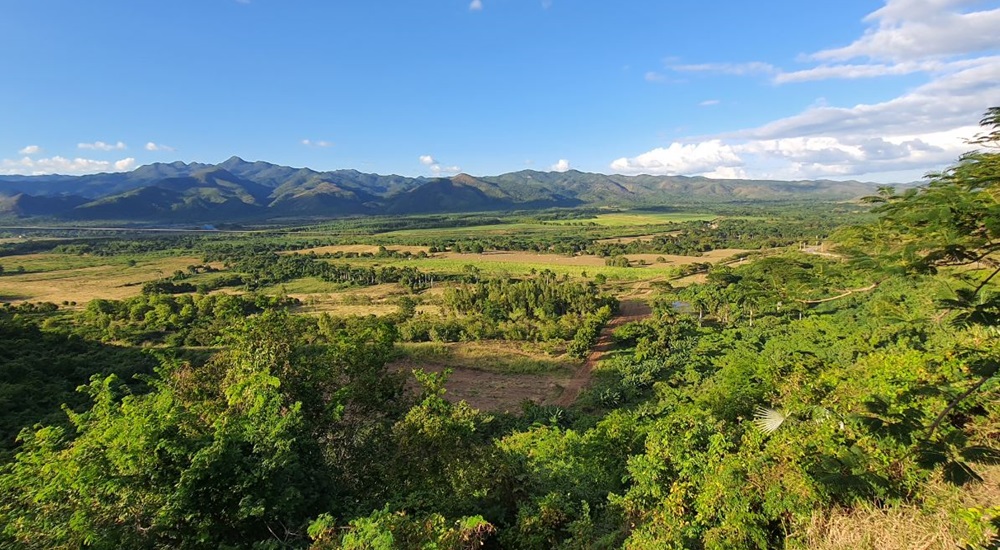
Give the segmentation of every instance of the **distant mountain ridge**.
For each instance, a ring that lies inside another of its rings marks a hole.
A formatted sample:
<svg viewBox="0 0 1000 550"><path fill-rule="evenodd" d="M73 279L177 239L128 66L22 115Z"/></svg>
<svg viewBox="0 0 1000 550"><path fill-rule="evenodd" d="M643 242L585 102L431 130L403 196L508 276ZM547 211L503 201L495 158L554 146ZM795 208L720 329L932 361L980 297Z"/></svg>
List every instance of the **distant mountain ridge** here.
<svg viewBox="0 0 1000 550"><path fill-rule="evenodd" d="M636 206L698 201L759 201L801 199L848 200L876 192L878 184L853 181L808 180L796 181L758 180L721 180L702 177L598 174L575 171L549 172L526 170L499 175L477 177L466 174L435 178L369 174L350 169L322 172L273 164L263 161L249 162L235 156L219 164L173 162L144 165L130 172L86 175L0 176L0 216L41 217L71 220L122 220L152 222L230 221L304 217L317 218L357 215L467 212L597 205Z"/></svg>

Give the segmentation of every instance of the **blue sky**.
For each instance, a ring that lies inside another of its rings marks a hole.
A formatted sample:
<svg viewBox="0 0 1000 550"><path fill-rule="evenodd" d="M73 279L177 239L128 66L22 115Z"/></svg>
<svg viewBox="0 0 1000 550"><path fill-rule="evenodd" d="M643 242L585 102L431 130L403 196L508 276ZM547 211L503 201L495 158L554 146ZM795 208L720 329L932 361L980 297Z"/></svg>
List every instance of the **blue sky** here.
<svg viewBox="0 0 1000 550"><path fill-rule="evenodd" d="M430 175L463 172L485 175L525 169L750 177L909 180L950 163L964 150L982 112L1000 100L1000 1L948 0L707 2L563 0L419 0L334 2L314 0L199 0L145 1L13 0L0 4L0 58L5 78L0 88L0 173L81 173L122 170L157 161L221 162L230 156L319 169L355 168L366 172Z"/></svg>

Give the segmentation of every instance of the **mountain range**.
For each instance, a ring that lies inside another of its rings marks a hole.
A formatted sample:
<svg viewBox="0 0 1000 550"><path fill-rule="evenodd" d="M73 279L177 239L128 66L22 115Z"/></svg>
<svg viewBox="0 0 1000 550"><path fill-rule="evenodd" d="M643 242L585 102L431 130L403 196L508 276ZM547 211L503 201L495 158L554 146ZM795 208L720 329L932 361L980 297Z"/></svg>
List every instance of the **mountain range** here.
<svg viewBox="0 0 1000 550"><path fill-rule="evenodd" d="M681 203L786 200L803 199L846 200L874 193L878 184L853 181L808 180L794 181L758 180L726 180L684 176L610 175L575 171L549 172L526 170L493 176L410 177L362 173L355 170L316 171L233 157L217 165L179 162L144 165L130 172L83 175L0 176L0 216L24 218L36 217L69 221L109 220L160 223L185 222L218 222L298 218L329 218L354 215L438 213L519 210L590 205L645 206Z"/></svg>

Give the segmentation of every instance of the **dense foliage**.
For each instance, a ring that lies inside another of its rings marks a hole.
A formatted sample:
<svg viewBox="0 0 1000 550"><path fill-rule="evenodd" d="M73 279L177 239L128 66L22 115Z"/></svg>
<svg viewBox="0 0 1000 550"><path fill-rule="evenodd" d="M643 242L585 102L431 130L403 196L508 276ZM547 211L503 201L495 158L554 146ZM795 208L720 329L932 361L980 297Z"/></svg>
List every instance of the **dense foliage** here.
<svg viewBox="0 0 1000 550"><path fill-rule="evenodd" d="M146 294L126 301L94 301L76 315L37 307L5 312L0 327L2 342L52 349L40 363L14 356L5 397L49 376L38 391L63 399L67 384L82 383L84 391L61 421L13 400L10 419L26 428L0 471L0 547L95 548L555 548L805 548L817 518L834 510L942 508L942 524L965 548L995 548L1000 515L996 502L946 508L937 495L945 483L968 488L995 478L1000 458L1000 331L998 153L980 150L917 190L881 193L875 221L841 229L835 236L836 253L774 249L739 264L712 267L702 281L675 290L663 284L651 318L616 327L617 350L596 369L594 382L571 409L526 405L522 415L487 414L444 398L447 375L414 371L410 383L386 366L398 339L562 339L573 354L585 355L618 303L598 285L545 272L529 277L487 277L470 268L441 297L439 314L417 312L419 294L407 295L396 314L379 317L292 316L285 297ZM323 278L338 267L321 259L268 252L255 259L239 254L226 257L253 281L280 281L304 271ZM204 360L163 358L153 375L124 347L113 352L103 342L213 346ZM988 111L980 146L1000 145L1000 108ZM93 369L83 369L70 358L93 349ZM131 388L124 376L145 373ZM354 283L371 284L375 270Z"/></svg>

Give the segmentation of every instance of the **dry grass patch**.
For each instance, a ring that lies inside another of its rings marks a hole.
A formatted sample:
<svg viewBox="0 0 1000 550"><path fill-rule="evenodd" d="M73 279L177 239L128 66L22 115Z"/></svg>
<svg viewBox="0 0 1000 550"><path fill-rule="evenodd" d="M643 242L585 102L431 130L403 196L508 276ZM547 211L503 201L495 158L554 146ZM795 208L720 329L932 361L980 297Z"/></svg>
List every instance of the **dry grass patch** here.
<svg viewBox="0 0 1000 550"><path fill-rule="evenodd" d="M666 261L660 265L669 265L673 266L682 265L686 265L694 263L717 263L733 259L749 252L748 250L738 249L718 249L703 253L701 256L688 256L664 254L627 254L626 257L631 261L645 260L648 264L658 263L657 258L662 258Z"/></svg>
<svg viewBox="0 0 1000 550"><path fill-rule="evenodd" d="M463 260L473 264L483 262L519 264L536 264L541 267L554 266L604 267L606 259L598 256L590 255L567 256L561 255L524 252L494 251L480 254L444 252L434 256L444 259ZM646 267L687 265L693 263L716 263L749 252L741 249L719 249L704 253L700 256L687 256L663 254L629 254L625 256L632 262L643 260L648 264ZM661 257L665 262L656 262Z"/></svg>
<svg viewBox="0 0 1000 550"><path fill-rule="evenodd" d="M958 512L970 508L982 508L1000 505L1000 466L978 466L977 470L985 480L959 489L940 481L932 484L928 489L929 498L922 508L915 506L902 506L887 508L879 508L867 505L849 509L841 508L815 513L804 534L803 547L813 550L940 550L973 547L969 543L979 543L965 522L956 517Z"/></svg>
<svg viewBox="0 0 1000 550"><path fill-rule="evenodd" d="M301 287L312 288L309 284L301 285L295 285L298 281L292 281L291 285L284 287L289 296L299 299L303 305L296 309L297 313L312 314L328 313L335 316L370 315L382 316L398 312L396 299L401 296L409 295L409 291L400 285L392 283L332 292L300 292Z"/></svg>
<svg viewBox="0 0 1000 550"><path fill-rule="evenodd" d="M605 265L604 259L593 255L570 256L514 251L490 251L479 254L447 252L435 254L435 258L463 261L472 264L487 262L491 263L534 264L542 268L546 266L569 266L600 267Z"/></svg>
<svg viewBox="0 0 1000 550"><path fill-rule="evenodd" d="M310 301L311 296L301 296L289 295L298 298L302 301L302 305L295 308L293 312L308 315L320 315L324 313L340 317L373 315L378 316L389 315L398 312L399 308L392 304L384 303L361 305L353 305L334 302L314 301Z"/></svg>
<svg viewBox="0 0 1000 550"><path fill-rule="evenodd" d="M24 259L30 260L25 265L28 273L6 275L0 278L0 298L10 302L37 301L59 303L65 301L74 301L82 305L96 298L123 299L139 294L143 283L165 277L190 265L203 263L199 257L170 257L139 261L135 266L117 265L101 265L85 267L73 267L85 261L97 260L107 262L108 258L79 257L54 258L50 254L48 259L28 255L16 257L17 261ZM52 261L65 261L65 268L51 265ZM40 270L33 273L29 265Z"/></svg>
<svg viewBox="0 0 1000 550"><path fill-rule="evenodd" d="M665 232L638 236L626 237L619 237L600 239L596 240L595 243L606 244L627 244L638 241L641 242L647 242L652 241L655 237L664 236L673 236L681 234L682 230L674 230Z"/></svg>
<svg viewBox="0 0 1000 550"><path fill-rule="evenodd" d="M340 252L343 253L370 253L374 254L378 252L379 245L368 245L358 244L356 245L331 245L292 251L283 251L282 254L308 254L313 252L319 255L328 253L333 254ZM394 245L387 245L386 249L396 251L401 253L408 252L412 254L416 254L422 251L426 253L430 248L426 246Z"/></svg>

